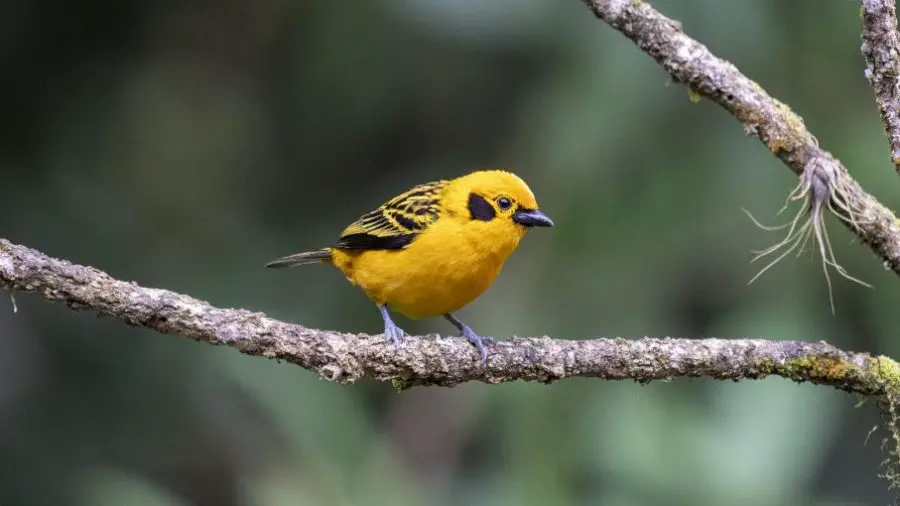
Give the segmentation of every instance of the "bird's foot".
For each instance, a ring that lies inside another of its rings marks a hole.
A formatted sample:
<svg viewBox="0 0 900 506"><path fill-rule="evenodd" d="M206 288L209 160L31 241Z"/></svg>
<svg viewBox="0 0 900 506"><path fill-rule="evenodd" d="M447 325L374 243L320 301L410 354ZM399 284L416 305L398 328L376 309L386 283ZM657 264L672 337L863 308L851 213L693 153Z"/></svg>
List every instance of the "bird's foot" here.
<svg viewBox="0 0 900 506"><path fill-rule="evenodd" d="M494 338L486 336L484 337L480 336L473 331L470 327L463 325L461 332L463 337L464 337L474 344L478 349L480 353L482 367L486 367L487 349L484 343L489 342L493 344L495 342Z"/></svg>
<svg viewBox="0 0 900 506"><path fill-rule="evenodd" d="M395 324L391 322L392 323L386 323L384 333L387 338L387 340L391 341L394 346L399 346L402 342L404 337L407 337L408 335L404 330Z"/></svg>
<svg viewBox="0 0 900 506"><path fill-rule="evenodd" d="M389 341L391 341L394 346L400 345L402 341L408 334L395 324L391 318L386 305L377 305L382 317L385 325L384 334Z"/></svg>
<svg viewBox="0 0 900 506"><path fill-rule="evenodd" d="M496 341L491 337L482 337L477 334L469 327L457 318L451 313L445 313L443 317L452 324L459 330L461 334L476 346L480 352L481 358L481 363L482 367L486 367L487 350L484 344L486 340L492 344Z"/></svg>

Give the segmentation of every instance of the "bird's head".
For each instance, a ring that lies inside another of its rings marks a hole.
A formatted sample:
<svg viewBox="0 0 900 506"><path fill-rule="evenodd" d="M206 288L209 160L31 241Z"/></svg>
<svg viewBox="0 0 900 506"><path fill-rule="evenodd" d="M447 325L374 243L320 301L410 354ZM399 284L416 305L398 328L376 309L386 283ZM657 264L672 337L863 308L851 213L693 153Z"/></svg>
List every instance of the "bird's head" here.
<svg viewBox="0 0 900 506"><path fill-rule="evenodd" d="M553 221L539 209L535 196L527 184L519 176L504 170L479 170L453 180L448 189L448 205L452 206L452 213L459 219L466 221L468 226L479 229L485 236L494 238L499 241L511 241L513 249L531 227L553 227Z"/></svg>

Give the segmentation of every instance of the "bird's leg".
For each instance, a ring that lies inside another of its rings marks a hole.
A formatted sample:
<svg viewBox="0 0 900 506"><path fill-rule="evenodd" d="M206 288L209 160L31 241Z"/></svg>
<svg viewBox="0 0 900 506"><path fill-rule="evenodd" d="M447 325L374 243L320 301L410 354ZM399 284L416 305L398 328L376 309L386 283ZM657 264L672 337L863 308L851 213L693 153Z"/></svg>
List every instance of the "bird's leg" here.
<svg viewBox="0 0 900 506"><path fill-rule="evenodd" d="M385 328L384 333L385 335L395 346L400 344L403 338L408 334L396 325L391 318L386 305L378 305L378 308L384 321Z"/></svg>
<svg viewBox="0 0 900 506"><path fill-rule="evenodd" d="M484 345L484 341L494 342L493 337L482 337L477 334L468 326L462 322L451 313L447 313L443 316L460 331L463 337L467 338L471 342L479 349L481 356L481 361L483 368L486 364L487 350Z"/></svg>

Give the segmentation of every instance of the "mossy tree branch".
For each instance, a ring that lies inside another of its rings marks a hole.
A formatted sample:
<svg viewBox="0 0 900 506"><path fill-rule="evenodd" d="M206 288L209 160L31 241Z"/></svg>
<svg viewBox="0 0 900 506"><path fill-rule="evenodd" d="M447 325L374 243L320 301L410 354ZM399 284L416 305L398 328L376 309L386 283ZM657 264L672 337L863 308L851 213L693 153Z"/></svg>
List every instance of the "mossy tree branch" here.
<svg viewBox="0 0 900 506"><path fill-rule="evenodd" d="M897 29L896 0L862 0L862 12L863 26L861 51L867 63L865 74L873 89L891 149L891 157L897 171L900 172L900 36Z"/></svg>
<svg viewBox="0 0 900 506"><path fill-rule="evenodd" d="M382 337L313 329L268 318L264 314L240 309L224 309L182 294L120 280L92 267L77 265L0 238L0 286L8 291L35 292L47 300L63 302L72 309L91 311L163 333L179 334L204 343L230 346L243 353L288 361L314 372L327 380L350 384L364 377L393 382L399 389L419 385L454 386L471 380L494 383L522 380L548 383L570 377L589 377L612 380L634 380L643 383L680 377L703 377L734 380L755 379L776 375L795 381L826 385L850 392L877 396L900 390L900 369L892 359L845 351L824 343L751 339L678 339L668 338L564 340L548 338L514 338L491 345L486 368L481 367L478 352L464 338L431 336L410 337L397 349Z"/></svg>
<svg viewBox="0 0 900 506"><path fill-rule="evenodd" d="M817 178L829 181L833 188L837 188L845 205L853 210L855 222L841 221L880 257L886 267L900 275L900 225L892 212L864 190L852 179L843 165L828 152L820 148L816 139L807 129L802 119L785 104L772 97L758 84L745 76L731 63L715 56L707 47L683 33L681 24L665 16L641 0L581 0L599 18L631 40L668 72L675 81L685 84L692 90L721 106L743 124L745 131L765 144L772 153L799 176L814 172Z"/></svg>

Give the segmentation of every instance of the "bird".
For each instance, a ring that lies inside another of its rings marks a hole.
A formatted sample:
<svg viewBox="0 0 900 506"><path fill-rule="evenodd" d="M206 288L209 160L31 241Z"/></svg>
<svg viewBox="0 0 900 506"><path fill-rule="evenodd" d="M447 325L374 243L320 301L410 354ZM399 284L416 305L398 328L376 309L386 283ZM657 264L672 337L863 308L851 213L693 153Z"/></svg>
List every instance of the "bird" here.
<svg viewBox="0 0 900 506"><path fill-rule="evenodd" d="M443 179L417 185L385 202L347 226L332 245L319 249L292 254L266 263L268 269L323 263L335 266L351 284L359 288L377 307L384 321L384 336L397 346L409 335L392 320L389 308L411 319L420 319L442 316L479 350L482 368L486 365L487 355L485 341L495 341L490 337L482 337L455 316L456 312L476 299L492 284L510 255L516 250L527 231L535 227L552 227L555 223L539 208L535 195L523 179L506 169L479 169L453 179Z"/></svg>

